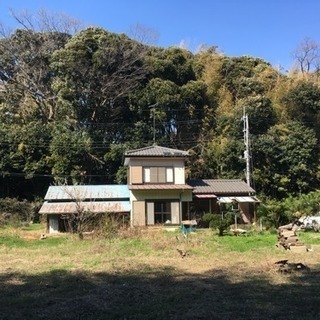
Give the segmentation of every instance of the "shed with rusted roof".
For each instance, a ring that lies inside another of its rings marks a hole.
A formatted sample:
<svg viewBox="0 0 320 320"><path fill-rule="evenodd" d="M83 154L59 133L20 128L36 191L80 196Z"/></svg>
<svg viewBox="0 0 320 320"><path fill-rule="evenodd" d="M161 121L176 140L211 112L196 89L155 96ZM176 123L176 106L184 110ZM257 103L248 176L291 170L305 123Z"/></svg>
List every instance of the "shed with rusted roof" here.
<svg viewBox="0 0 320 320"><path fill-rule="evenodd" d="M63 231L66 229L64 224L69 216L78 212L79 210L89 212L92 214L107 213L130 214L130 203L129 199L130 195L127 185L77 185L75 186L50 186L45 196L45 201L40 209L39 213L47 216L48 228L49 233Z"/></svg>

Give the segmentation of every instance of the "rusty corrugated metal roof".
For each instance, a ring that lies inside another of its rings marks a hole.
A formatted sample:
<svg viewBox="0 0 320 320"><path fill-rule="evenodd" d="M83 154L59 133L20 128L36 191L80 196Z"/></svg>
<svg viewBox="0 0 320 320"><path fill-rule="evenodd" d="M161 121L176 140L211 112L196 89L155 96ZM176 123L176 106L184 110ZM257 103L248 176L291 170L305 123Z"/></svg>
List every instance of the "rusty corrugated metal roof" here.
<svg viewBox="0 0 320 320"><path fill-rule="evenodd" d="M78 200L91 199L89 200L98 199L126 199L130 197L129 190L127 185L80 185L74 186L50 186L45 196L45 200Z"/></svg>
<svg viewBox="0 0 320 320"><path fill-rule="evenodd" d="M131 190L191 190L194 188L189 185L185 184L140 184L142 185L139 184L135 185L130 185L129 188Z"/></svg>
<svg viewBox="0 0 320 320"><path fill-rule="evenodd" d="M191 180L186 182L194 188L193 193L196 194L209 194L209 193L217 195L250 195L255 194L255 190L243 181L239 179L205 179L201 180Z"/></svg>
<svg viewBox="0 0 320 320"><path fill-rule="evenodd" d="M77 212L81 208L82 210L89 211L93 213L114 212L130 212L130 201L108 201L110 202L105 201L85 202L46 202L42 206L39 212L41 214L68 214Z"/></svg>

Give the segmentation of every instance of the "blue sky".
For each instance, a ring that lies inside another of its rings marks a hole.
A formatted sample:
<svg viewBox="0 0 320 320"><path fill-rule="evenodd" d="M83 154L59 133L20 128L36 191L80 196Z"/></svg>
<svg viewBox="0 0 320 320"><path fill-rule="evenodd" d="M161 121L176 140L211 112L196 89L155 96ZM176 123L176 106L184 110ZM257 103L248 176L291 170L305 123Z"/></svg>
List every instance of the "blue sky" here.
<svg viewBox="0 0 320 320"><path fill-rule="evenodd" d="M156 45L167 47L184 43L188 49L194 52L199 45L204 44L209 46L216 45L228 56L237 56L248 55L261 58L276 66L280 65L286 69L290 69L293 60L291 54L306 36L320 42L320 0L196 0L164 0L160 1L148 0L50 0L0 0L0 20L4 25L14 27L14 21L10 16L9 7L18 12L24 9L35 13L39 9L45 9L49 12L62 12L83 22L85 26L94 25L116 33L128 33L131 27L137 23L154 30L160 34Z"/></svg>

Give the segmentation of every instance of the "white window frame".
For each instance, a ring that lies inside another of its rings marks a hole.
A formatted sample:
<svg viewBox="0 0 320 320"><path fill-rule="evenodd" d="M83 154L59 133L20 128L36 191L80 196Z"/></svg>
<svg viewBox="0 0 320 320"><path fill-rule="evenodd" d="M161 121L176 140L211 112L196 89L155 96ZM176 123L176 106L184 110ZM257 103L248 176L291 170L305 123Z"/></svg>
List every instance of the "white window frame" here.
<svg viewBox="0 0 320 320"><path fill-rule="evenodd" d="M174 183L174 168L172 167L166 167L166 182L169 183Z"/></svg>
<svg viewBox="0 0 320 320"><path fill-rule="evenodd" d="M144 182L146 183L150 183L151 178L150 175L150 167L144 167L143 170L144 178Z"/></svg>

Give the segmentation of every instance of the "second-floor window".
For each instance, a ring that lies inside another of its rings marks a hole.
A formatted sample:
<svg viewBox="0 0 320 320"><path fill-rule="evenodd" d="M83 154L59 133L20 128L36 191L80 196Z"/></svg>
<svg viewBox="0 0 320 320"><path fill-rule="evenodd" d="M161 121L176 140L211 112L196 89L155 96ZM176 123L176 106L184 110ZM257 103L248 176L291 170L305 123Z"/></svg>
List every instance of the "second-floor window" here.
<svg viewBox="0 0 320 320"><path fill-rule="evenodd" d="M174 183L174 171L172 167L145 167L143 168L144 178L144 183Z"/></svg>

